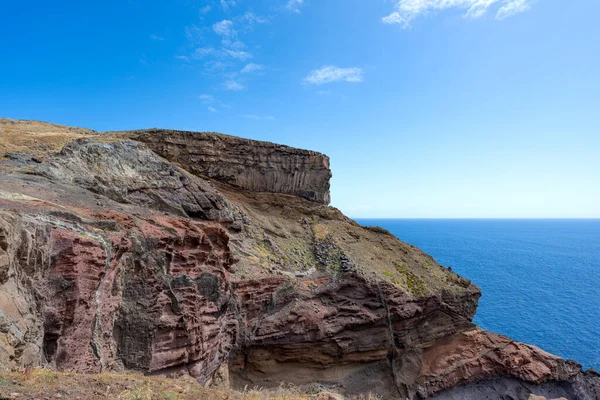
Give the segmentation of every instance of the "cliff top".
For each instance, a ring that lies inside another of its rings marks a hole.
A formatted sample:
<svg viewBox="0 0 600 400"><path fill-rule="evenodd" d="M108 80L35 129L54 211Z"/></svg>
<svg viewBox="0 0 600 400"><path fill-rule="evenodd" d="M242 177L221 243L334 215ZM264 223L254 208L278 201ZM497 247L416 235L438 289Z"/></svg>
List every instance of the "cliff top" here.
<svg viewBox="0 0 600 400"><path fill-rule="evenodd" d="M29 152L39 156L52 152L58 151L66 144L74 139L98 135L98 133L92 129L73 127L32 120L15 120L4 118L0 118L0 154L4 155L11 152Z"/></svg>
<svg viewBox="0 0 600 400"><path fill-rule="evenodd" d="M29 153L38 160L42 159L50 153L59 151L68 143L76 139L89 138L103 142L108 142L123 139L130 139L146 143L155 152L195 174L211 179L223 182L249 190L291 194L324 204L330 203L329 182L332 175L329 166L329 158L318 152L300 149L268 142L252 140L213 132L194 132L152 128L140 130L105 132L97 132L90 129L76 128L36 121L0 119L0 154L4 155L21 152Z"/></svg>
<svg viewBox="0 0 600 400"><path fill-rule="evenodd" d="M298 148L286 145L240 137L212 131L194 131L154 128L117 131L109 131L101 132L87 128L75 127L34 120L18 120L7 118L0 118L0 153L16 151L30 151L38 149L42 151L58 151L68 142L76 138L89 137L114 139L135 137L163 133L172 134L184 138L196 137L218 141L223 141L275 149L303 154L325 156L320 152Z"/></svg>
<svg viewBox="0 0 600 400"><path fill-rule="evenodd" d="M192 131L156 128L141 129L120 131L111 131L103 132L103 134L127 137L130 138L138 138L150 135L169 135L171 140L182 141L188 141L194 139L203 139L222 142L230 144L231 143L247 145L257 147L276 149L282 151L287 151L294 154L299 154L314 155L326 157L326 155L317 151L298 148L290 146L267 141L263 141L226 134L218 132L206 131Z"/></svg>

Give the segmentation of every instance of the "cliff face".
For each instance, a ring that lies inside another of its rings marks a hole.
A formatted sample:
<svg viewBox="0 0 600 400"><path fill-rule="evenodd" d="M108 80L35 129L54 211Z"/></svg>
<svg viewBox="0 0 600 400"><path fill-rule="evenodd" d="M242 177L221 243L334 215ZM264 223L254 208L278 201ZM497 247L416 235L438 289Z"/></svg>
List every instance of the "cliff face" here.
<svg viewBox="0 0 600 400"><path fill-rule="evenodd" d="M481 291L413 246L402 243L384 230L359 226L335 209L303 197L295 183L278 186L279 194L204 179L208 174L193 168L193 157L211 135L158 131L166 145L159 153L190 170L180 168L149 150L158 145L150 132L134 133L150 146L115 135L90 132L69 142L60 152L7 153L0 163L0 368L8 369L35 366L82 372L139 370L149 374L172 375L190 374L201 384L228 383L235 387L255 386L276 387L283 381L299 385L322 384L348 396L372 391L386 398L481 398L527 398L530 393L573 399L593 399L600 394L600 378L593 372L583 373L580 366L502 336L480 330L471 323ZM312 153L288 148L266 164L280 172L299 168L298 158L310 159ZM258 149L247 148L237 162L231 146L225 156L230 165L247 163L249 154L262 154L264 143L255 143ZM323 170L309 170L301 187L322 187ZM46 149L45 137L25 130L23 137ZM185 154L184 143L195 143ZM240 141L250 147L253 141Z"/></svg>
<svg viewBox="0 0 600 400"><path fill-rule="evenodd" d="M252 191L282 193L296 195L317 202L326 204L330 203L329 182L331 175L328 157L319 153L266 142L259 142L215 133L154 130L128 132L125 134L136 140L146 143L153 151L169 160L177 163L192 173Z"/></svg>

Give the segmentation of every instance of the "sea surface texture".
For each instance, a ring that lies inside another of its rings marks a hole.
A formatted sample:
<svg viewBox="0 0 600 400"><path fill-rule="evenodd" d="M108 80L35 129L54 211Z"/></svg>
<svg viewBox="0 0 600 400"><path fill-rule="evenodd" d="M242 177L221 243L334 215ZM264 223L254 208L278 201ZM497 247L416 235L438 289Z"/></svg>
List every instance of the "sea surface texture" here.
<svg viewBox="0 0 600 400"><path fill-rule="evenodd" d="M438 262L471 280L481 288L483 293L475 320L482 328L509 336L515 340L535 345L549 352L581 363L584 368L594 368L600 371L600 220L506 220L358 219L359 224L382 226L405 242L416 246L433 256Z"/></svg>

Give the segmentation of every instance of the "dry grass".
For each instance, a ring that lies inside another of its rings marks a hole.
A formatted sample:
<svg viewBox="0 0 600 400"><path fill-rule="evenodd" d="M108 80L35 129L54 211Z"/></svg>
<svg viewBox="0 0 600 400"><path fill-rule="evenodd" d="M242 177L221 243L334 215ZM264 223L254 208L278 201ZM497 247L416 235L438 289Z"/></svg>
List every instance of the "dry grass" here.
<svg viewBox="0 0 600 400"><path fill-rule="evenodd" d="M0 119L0 155L9 152L30 152L40 156L48 152L58 151L66 144L74 139L95 134L93 130L79 128L75 128L36 121L28 121L4 119Z"/></svg>
<svg viewBox="0 0 600 400"><path fill-rule="evenodd" d="M29 152L40 158L51 152L57 152L65 145L75 139L86 137L105 138L116 138L116 136L100 133L90 129L74 127L29 120L13 120L4 118L0 118L0 156L9 152Z"/></svg>
<svg viewBox="0 0 600 400"><path fill-rule="evenodd" d="M237 391L230 389L208 389L197 384L192 378L182 379L172 379L160 377L148 377L143 375L110 373L94 374L83 374L55 371L43 369L35 369L18 372L6 372L0 373L0 399L38 399L42 400L59 399L87 400L104 399L133 400L270 400L341 400L345 398L335 393L323 392L315 394L306 394L298 387L282 385L277 389L273 390L255 389L247 389L243 391ZM375 396L368 395L356 398L356 400L377 400Z"/></svg>

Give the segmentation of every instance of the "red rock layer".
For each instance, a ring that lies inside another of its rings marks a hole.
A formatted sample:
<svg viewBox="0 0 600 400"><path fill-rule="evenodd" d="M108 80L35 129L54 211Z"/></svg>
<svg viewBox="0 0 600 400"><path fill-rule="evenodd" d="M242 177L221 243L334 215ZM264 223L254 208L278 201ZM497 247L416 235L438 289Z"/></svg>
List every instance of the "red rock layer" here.
<svg viewBox="0 0 600 400"><path fill-rule="evenodd" d="M14 274L21 286L35 292L38 310L31 309L32 315L44 320L43 349L45 360L58 369L85 372L98 372L108 369L136 368L154 373L174 369L184 369L202 381L207 381L215 370L219 368L235 344L237 321L230 309L229 268L232 262L226 230L217 225L165 217L157 217L152 221L137 220L135 228L105 234L88 226L57 219L49 219L24 222L18 219L11 221L16 229L22 228L21 237L37 232L36 240L48 243L47 253L38 256L47 260L39 270L30 264ZM27 252L40 252L45 250L25 242L12 256Z"/></svg>

